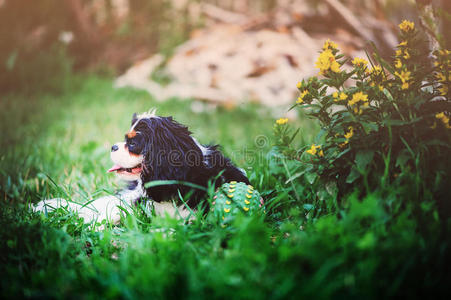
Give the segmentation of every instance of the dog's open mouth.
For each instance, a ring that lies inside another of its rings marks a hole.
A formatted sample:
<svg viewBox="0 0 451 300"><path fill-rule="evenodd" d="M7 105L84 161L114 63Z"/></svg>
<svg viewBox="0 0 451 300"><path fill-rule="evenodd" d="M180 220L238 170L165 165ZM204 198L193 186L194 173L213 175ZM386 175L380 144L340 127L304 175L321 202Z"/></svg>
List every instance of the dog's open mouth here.
<svg viewBox="0 0 451 300"><path fill-rule="evenodd" d="M137 174L141 173L142 169L142 168L141 164L131 168L124 168L121 166L116 164L107 171L108 172L115 172L121 174Z"/></svg>

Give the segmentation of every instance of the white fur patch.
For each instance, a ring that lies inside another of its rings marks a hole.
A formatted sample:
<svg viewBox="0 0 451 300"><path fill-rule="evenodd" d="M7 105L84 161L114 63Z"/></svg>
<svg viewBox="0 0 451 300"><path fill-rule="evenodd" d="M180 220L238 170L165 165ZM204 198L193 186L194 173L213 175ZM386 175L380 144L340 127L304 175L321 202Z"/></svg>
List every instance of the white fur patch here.
<svg viewBox="0 0 451 300"><path fill-rule="evenodd" d="M190 215L190 211L183 205L177 207L171 202L157 202L153 201L152 204L154 210L156 215L159 216L165 216L166 214L173 218L181 219L185 219Z"/></svg>
<svg viewBox="0 0 451 300"><path fill-rule="evenodd" d="M33 211L46 213L61 208L66 209L69 211L74 212L84 219L84 223L98 222L99 223L105 220L113 224L117 224L120 220L120 214L121 210L117 206L127 207L127 203L116 196L106 196L95 200L86 205L70 201L60 198L49 199L40 201L37 205L33 207Z"/></svg>
<svg viewBox="0 0 451 300"><path fill-rule="evenodd" d="M145 112L137 115L137 120L131 127L129 131L129 132L133 131L136 126L139 122L140 120L148 118L159 118L156 114L157 109L156 108L152 108L147 112Z"/></svg>
<svg viewBox="0 0 451 300"><path fill-rule="evenodd" d="M124 168L132 168L142 163L143 157L142 155L130 155L129 151L125 148L125 142L115 143L118 147L118 151L112 151L110 154L111 160L116 164Z"/></svg>

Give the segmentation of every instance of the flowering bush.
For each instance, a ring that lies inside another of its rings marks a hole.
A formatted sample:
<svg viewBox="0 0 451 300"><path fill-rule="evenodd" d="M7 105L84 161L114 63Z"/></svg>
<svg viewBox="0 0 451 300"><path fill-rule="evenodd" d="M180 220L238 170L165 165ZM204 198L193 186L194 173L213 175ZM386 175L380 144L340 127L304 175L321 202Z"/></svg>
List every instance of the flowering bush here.
<svg viewBox="0 0 451 300"><path fill-rule="evenodd" d="M411 199L424 199L428 195L433 195L436 200L448 198L445 184L450 182L451 152L450 108L451 52L444 49L436 51L431 55L423 50L423 43L413 22L404 21L399 25L401 41L397 47L392 63L385 61L375 52L369 60L361 58L347 59L340 52L336 44L330 41L326 41L316 63L321 79L314 76L297 84L300 94L293 107L301 110L310 117L319 121L321 128L315 144L306 146L301 149L293 149L291 143L294 138L287 124L279 122L275 125L278 149L290 160L298 162L298 166L316 190L327 189L327 193L334 197L346 194L358 188L363 193L367 193L377 188L387 192L387 187L395 185L413 193ZM343 67L348 62L352 63L352 68Z"/></svg>

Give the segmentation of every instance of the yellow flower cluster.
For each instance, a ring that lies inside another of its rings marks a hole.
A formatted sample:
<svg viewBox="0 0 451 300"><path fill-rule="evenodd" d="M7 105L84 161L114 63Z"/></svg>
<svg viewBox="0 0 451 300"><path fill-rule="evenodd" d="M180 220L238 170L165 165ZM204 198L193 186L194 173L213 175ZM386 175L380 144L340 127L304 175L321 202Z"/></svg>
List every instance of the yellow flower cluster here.
<svg viewBox="0 0 451 300"><path fill-rule="evenodd" d="M410 21L404 20L403 19L402 23L399 24L399 28L404 32L408 32L414 30L414 23Z"/></svg>
<svg viewBox="0 0 451 300"><path fill-rule="evenodd" d="M395 72L395 75L399 77L402 83L402 87L400 87L404 90L409 88L409 84L408 82L410 79L411 72L407 71L401 71L401 73Z"/></svg>
<svg viewBox="0 0 451 300"><path fill-rule="evenodd" d="M345 100L349 97L343 92L342 92L339 94L338 92L334 92L332 95L334 99L334 101L339 102L337 101L344 100Z"/></svg>
<svg viewBox="0 0 451 300"><path fill-rule="evenodd" d="M366 106L368 106L368 95L360 91L353 94L352 99L348 101L348 105L354 108L354 113L358 114L362 114L363 111L362 110L360 107L361 105ZM362 103L364 104L360 104L360 102Z"/></svg>
<svg viewBox="0 0 451 300"><path fill-rule="evenodd" d="M323 157L324 155L324 154L323 150L322 150L320 145L318 145L312 144L311 148L308 150L306 152L314 156L318 154L318 156Z"/></svg>
<svg viewBox="0 0 451 300"><path fill-rule="evenodd" d="M376 65L368 71L368 73L373 75L376 76L382 75L383 73L382 67L380 65Z"/></svg>
<svg viewBox="0 0 451 300"><path fill-rule="evenodd" d="M348 100L348 105L352 106L356 104L361 101L363 102L367 102L368 100L368 95L367 95L362 92L357 92L355 93L354 93L351 100L349 102Z"/></svg>
<svg viewBox="0 0 451 300"><path fill-rule="evenodd" d="M347 131L344 135L345 141L343 143L339 144L339 147L342 148L346 146L349 142L349 141L354 134L354 130L352 126L349 126L348 129L348 133Z"/></svg>
<svg viewBox="0 0 451 300"><path fill-rule="evenodd" d="M353 128L354 127L350 126L348 128L349 131L343 135L345 136L344 137L348 140L352 137L354 133L353 132Z"/></svg>
<svg viewBox="0 0 451 300"><path fill-rule="evenodd" d="M404 67L402 60L407 60L411 58L411 56L407 47L408 42L406 40L402 41L401 41L398 46L399 49L395 51L396 57L394 65L396 69L400 69Z"/></svg>
<svg viewBox="0 0 451 300"><path fill-rule="evenodd" d="M281 118L277 120L276 119L276 124L281 125L283 125L287 123L288 122L288 118Z"/></svg>
<svg viewBox="0 0 451 300"><path fill-rule="evenodd" d="M323 50L328 50L326 49L334 50L338 48L337 44L331 41L329 40L331 39L327 39L324 43L323 48Z"/></svg>
<svg viewBox="0 0 451 300"><path fill-rule="evenodd" d="M336 60L334 54L333 54L331 49L325 49L319 56L315 64L316 67L320 69L320 73L318 74L322 75L326 73L326 72L330 70L336 73L340 73L340 65Z"/></svg>
<svg viewBox="0 0 451 300"><path fill-rule="evenodd" d="M300 104L304 102L304 97L308 94L308 90L305 90L301 92L296 102L296 103Z"/></svg>
<svg viewBox="0 0 451 300"><path fill-rule="evenodd" d="M449 89L449 84L451 81L451 59L450 55L451 53L448 49L443 49L438 51L438 60L433 64L437 67L437 71L435 74L436 79L438 80L441 85L438 89L439 90L441 95L444 96L448 95Z"/></svg>
<svg viewBox="0 0 451 300"><path fill-rule="evenodd" d="M445 127L449 129L451 128L451 127L449 123L450 118L447 116L446 116L444 112L440 112L442 113L438 113L434 116L438 119L441 120Z"/></svg>
<svg viewBox="0 0 451 300"><path fill-rule="evenodd" d="M442 84L440 88L438 90L440 91L440 95L445 96L448 94L449 88L447 84Z"/></svg>
<svg viewBox="0 0 451 300"><path fill-rule="evenodd" d="M399 49L395 51L395 53L399 60L400 56L401 57L405 59L406 60L410 59L410 54L407 49Z"/></svg>
<svg viewBox="0 0 451 300"><path fill-rule="evenodd" d="M368 61L362 58L355 57L357 58L354 58L352 62L353 64L354 65L358 67L366 67L368 63Z"/></svg>

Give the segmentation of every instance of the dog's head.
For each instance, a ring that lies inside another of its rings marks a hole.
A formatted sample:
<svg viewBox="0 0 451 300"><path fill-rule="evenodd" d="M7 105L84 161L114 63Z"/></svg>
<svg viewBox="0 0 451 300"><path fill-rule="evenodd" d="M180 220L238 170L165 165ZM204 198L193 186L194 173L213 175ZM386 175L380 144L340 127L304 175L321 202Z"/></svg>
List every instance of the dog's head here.
<svg viewBox="0 0 451 300"><path fill-rule="evenodd" d="M130 181L142 178L145 182L153 180L186 180L186 170L192 167L200 166L203 161L203 155L198 143L190 136L191 133L186 126L179 124L170 117L161 117L155 115L155 111L138 115L134 114L132 120L130 130L126 133L124 142L114 144L111 149L111 158L115 165L107 171L112 172L116 172L122 179Z"/></svg>

